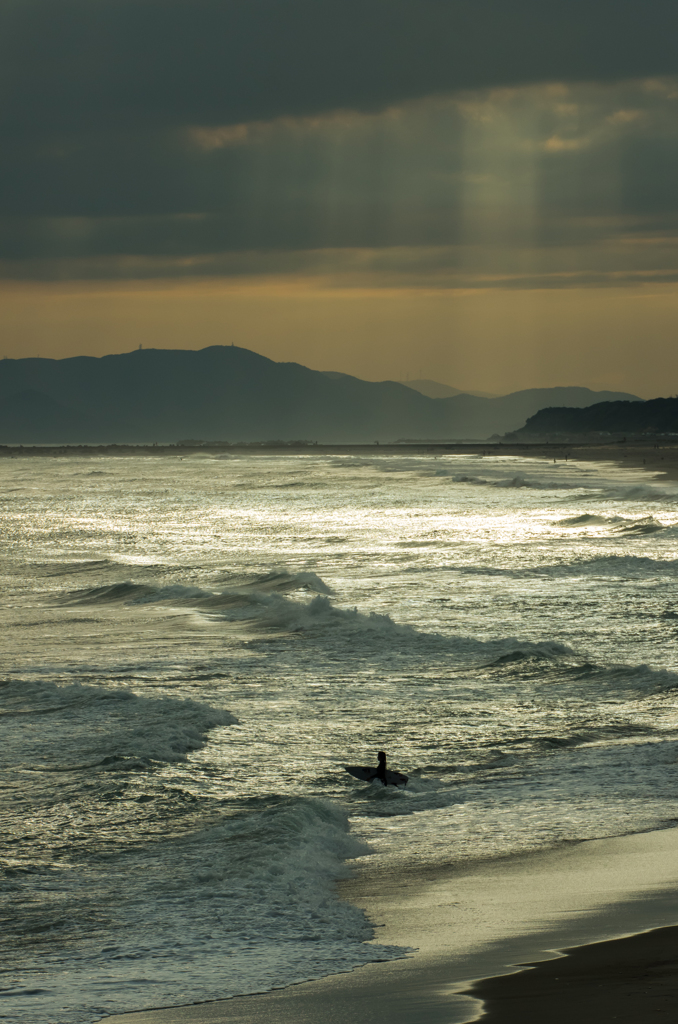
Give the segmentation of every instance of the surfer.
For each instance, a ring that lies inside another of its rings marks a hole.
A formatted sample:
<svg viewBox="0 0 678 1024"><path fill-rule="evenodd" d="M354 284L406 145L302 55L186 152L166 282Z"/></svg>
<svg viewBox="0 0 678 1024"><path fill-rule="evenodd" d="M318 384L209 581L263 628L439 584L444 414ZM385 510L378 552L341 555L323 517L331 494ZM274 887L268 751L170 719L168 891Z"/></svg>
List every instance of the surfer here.
<svg viewBox="0 0 678 1024"><path fill-rule="evenodd" d="M365 782L371 782L377 779L381 782L383 786L393 786L398 787L406 785L409 777L399 772L387 771L386 762L386 755L384 751L378 751L378 766L375 768L371 766L344 765L344 769L355 778Z"/></svg>

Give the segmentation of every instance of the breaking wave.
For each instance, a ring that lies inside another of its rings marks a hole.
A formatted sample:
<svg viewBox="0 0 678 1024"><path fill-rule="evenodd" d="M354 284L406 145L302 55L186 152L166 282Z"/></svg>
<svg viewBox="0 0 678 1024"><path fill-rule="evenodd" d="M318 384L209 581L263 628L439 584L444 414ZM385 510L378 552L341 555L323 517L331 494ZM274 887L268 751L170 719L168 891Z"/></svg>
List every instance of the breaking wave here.
<svg viewBox="0 0 678 1024"><path fill-rule="evenodd" d="M566 518L556 521L555 525L565 527L572 528L596 525L606 525L613 522L615 523L619 521L619 517L608 517L587 513L580 515Z"/></svg>
<svg viewBox="0 0 678 1024"><path fill-rule="evenodd" d="M472 660L492 658L507 662L526 659L544 660L575 656L571 648L553 641L531 643L512 637L481 641L471 636L420 631L410 624L396 622L388 614L360 611L356 608L338 607L326 594L317 594L309 601L295 599L275 590L272 580L281 579L280 587L288 587L288 577L264 577L271 584L238 587L215 593L199 588L176 585L161 587L126 582L72 593L65 599L68 604L114 603L119 602L139 606L157 604L199 613L209 619L247 628L248 634L263 633L278 635L305 634L319 638L323 643L339 642L344 646L344 657L367 657L376 644L393 655L427 650L431 656L453 656ZM319 587L330 590L315 576L311 581L305 580L304 588ZM300 577L294 577L298 588Z"/></svg>
<svg viewBox="0 0 678 1024"><path fill-rule="evenodd" d="M505 489L519 488L545 490L569 490L575 487L580 490L581 483L571 484L553 480L537 481L520 475L492 480L482 477L464 474L460 474L456 471L444 469L437 469L425 475L436 477L448 477L455 483L462 483L477 486L490 486Z"/></svg>
<svg viewBox="0 0 678 1024"><path fill-rule="evenodd" d="M621 534L642 536L654 533L666 529L666 525L654 519L652 516L647 516L637 520L628 520L620 522L615 528L616 532Z"/></svg>
<svg viewBox="0 0 678 1024"><path fill-rule="evenodd" d="M47 681L6 682L3 686L3 711L0 717L4 754L10 762L33 768L99 767L108 770L118 767L148 766L153 762L175 762L185 760L188 753L204 747L209 731L219 726L235 724L238 720L229 712L190 700L180 700L164 697L142 697L123 687L108 688L78 684L63 686Z"/></svg>
<svg viewBox="0 0 678 1024"><path fill-rule="evenodd" d="M589 694L597 699L640 699L649 695L669 692L678 688L678 673L669 670L653 668L646 664L601 665L562 653L554 654L549 658L519 647L515 652L509 652L486 665L486 669L500 668L508 674L512 673L522 679L530 678L531 682L542 688L554 688L559 695L572 694L578 691ZM639 730L635 725L625 727L631 735Z"/></svg>
<svg viewBox="0 0 678 1024"><path fill-rule="evenodd" d="M253 628L290 632L315 631L329 627L342 628L351 632L382 633L411 638L422 636L411 626L397 624L389 615L336 607L326 595L332 593L313 573L302 574L315 579L292 585L284 584L277 588L242 585L218 592L176 584L164 587L126 582L71 593L64 601L70 605L82 605L123 603L131 605L163 604L169 607L199 612L212 618L236 624L246 624ZM287 598L281 591L296 589L313 590L321 586L326 593L320 593L307 602Z"/></svg>
<svg viewBox="0 0 678 1024"><path fill-rule="evenodd" d="M666 525L660 522L650 515L634 518L626 518L619 516L607 516L586 513L557 521L555 525L567 528L607 527L611 533L642 536L657 532L666 529Z"/></svg>
<svg viewBox="0 0 678 1024"><path fill-rule="evenodd" d="M487 646L499 646L506 648L489 662L488 666L496 666L519 662L534 661L532 662L551 661L565 657L575 656L575 652L568 646L552 641L531 643L508 639L492 642Z"/></svg>
<svg viewBox="0 0 678 1024"><path fill-rule="evenodd" d="M365 843L350 833L347 812L327 799L291 798L271 806L250 806L248 815L216 821L212 826L164 842L161 831L155 842L111 860L100 883L108 910L105 947L78 896L76 879L61 879L57 902L72 918L67 925L78 937L78 952L64 971L62 963L25 941L22 945L22 990L13 997L21 1023L48 1018L55 1001L67 1009L58 1015L63 1024L84 1024L102 1015L220 999L274 989L353 968L371 961L402 957L406 949L364 943L374 932L363 911L335 896L335 879L349 874L344 861L370 852ZM31 933L31 906L27 906L22 923L24 936Z"/></svg>
<svg viewBox="0 0 678 1024"><path fill-rule="evenodd" d="M78 589L61 598L61 603L77 605L106 604L119 602L133 604L164 602L181 606L215 608L256 601L256 597L300 591L326 595L334 593L313 571L291 574L284 572L274 572L269 574L254 576L224 574L221 579L230 585L220 592L209 591L201 587L172 584L165 586L127 581L92 588Z"/></svg>

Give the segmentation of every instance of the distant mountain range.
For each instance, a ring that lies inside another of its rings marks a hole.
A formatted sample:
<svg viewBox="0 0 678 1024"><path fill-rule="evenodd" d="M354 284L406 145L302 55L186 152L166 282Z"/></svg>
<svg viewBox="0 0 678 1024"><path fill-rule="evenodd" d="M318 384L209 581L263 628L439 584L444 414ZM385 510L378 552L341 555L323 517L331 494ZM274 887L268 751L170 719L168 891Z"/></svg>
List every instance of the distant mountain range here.
<svg viewBox="0 0 678 1024"><path fill-rule="evenodd" d="M436 381L428 379L417 379L397 382L430 398L442 398L453 397L463 394L486 398L495 398L500 396L494 393L461 389ZM346 378L351 379L350 375L334 371L323 371L328 378L335 379Z"/></svg>
<svg viewBox="0 0 678 1024"><path fill-rule="evenodd" d="M480 391L465 389L459 389L452 386L428 379L417 379L399 382L431 398L443 398L456 396L462 394L467 394L484 398L495 398L500 396L495 393L491 393Z"/></svg>
<svg viewBox="0 0 678 1024"><path fill-rule="evenodd" d="M603 401L586 408L551 407L542 409L528 419L524 427L515 433L516 438L527 440L539 438L563 439L605 435L678 434L678 397L653 399L642 403L627 401Z"/></svg>
<svg viewBox="0 0 678 1024"><path fill-rule="evenodd" d="M279 440L302 440L326 443L365 443L403 439L483 439L517 429L540 408L557 404L584 407L603 400L625 399L640 402L635 396L580 388L531 389L493 399L464 394L434 399L396 381L368 382L348 375L318 372L295 363L278 363L243 348L215 346L198 351L145 349L117 355L62 359L5 359L0 361L0 444L36 444L175 443L184 439L237 442Z"/></svg>

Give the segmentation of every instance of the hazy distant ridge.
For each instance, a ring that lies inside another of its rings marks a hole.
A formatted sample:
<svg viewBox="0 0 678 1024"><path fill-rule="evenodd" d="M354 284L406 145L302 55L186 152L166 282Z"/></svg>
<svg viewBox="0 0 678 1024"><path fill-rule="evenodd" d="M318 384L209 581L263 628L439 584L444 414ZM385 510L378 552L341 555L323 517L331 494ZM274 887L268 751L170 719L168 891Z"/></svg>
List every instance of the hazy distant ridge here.
<svg viewBox="0 0 678 1024"><path fill-rule="evenodd" d="M150 349L99 358L79 357L64 360L28 359L0 361L0 443L169 443L188 438L217 441L307 440L331 443L354 443L414 438L446 439L480 438L517 429L541 407L559 402L583 407L605 398L635 398L630 396L578 388L531 390L491 399L464 394L437 400L394 381L369 382L347 375L321 373L295 363L278 363L238 346L213 346L199 351Z"/></svg>
<svg viewBox="0 0 678 1024"><path fill-rule="evenodd" d="M462 425L465 432L455 435L461 437L486 438L496 434L501 435L515 430L539 410L556 403L579 409L604 401L624 400L628 402L645 404L636 396L624 393L606 392L594 392L584 387L558 387L545 389L527 389L496 398L483 398L468 394L461 394L452 398L432 400L445 404L455 422Z"/></svg>
<svg viewBox="0 0 678 1024"><path fill-rule="evenodd" d="M427 396L433 398L443 398L456 396L462 394L468 394L485 398L495 398L500 396L495 393L491 393L469 389L461 389L436 381L428 379L413 379L399 382Z"/></svg>
<svg viewBox="0 0 678 1024"><path fill-rule="evenodd" d="M525 426L519 433L527 438L531 436L564 435L583 435L595 433L624 434L640 434L678 433L678 398L658 398L640 403L625 401L602 401L584 409L556 407L544 408L528 419Z"/></svg>

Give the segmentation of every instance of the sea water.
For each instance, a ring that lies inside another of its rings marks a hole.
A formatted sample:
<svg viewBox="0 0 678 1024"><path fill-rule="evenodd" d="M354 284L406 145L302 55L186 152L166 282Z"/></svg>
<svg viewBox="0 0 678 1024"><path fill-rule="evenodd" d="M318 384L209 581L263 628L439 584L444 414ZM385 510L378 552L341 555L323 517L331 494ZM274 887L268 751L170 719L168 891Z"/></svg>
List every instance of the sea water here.
<svg viewBox="0 0 678 1024"><path fill-rule="evenodd" d="M186 457L25 457L0 461L2 516L1 701L2 879L0 1019L33 1024L87 1024L111 1013L255 993L403 954L404 950L366 942L374 932L362 912L336 898L335 880L366 863L396 870L506 856L569 841L667 827L678 817L678 486L612 465L477 455L437 455L209 454ZM404 790L359 783L343 771L343 764L375 764L378 749L411 780Z"/></svg>

